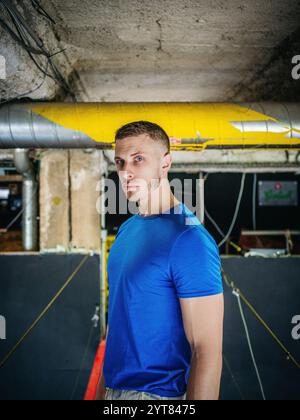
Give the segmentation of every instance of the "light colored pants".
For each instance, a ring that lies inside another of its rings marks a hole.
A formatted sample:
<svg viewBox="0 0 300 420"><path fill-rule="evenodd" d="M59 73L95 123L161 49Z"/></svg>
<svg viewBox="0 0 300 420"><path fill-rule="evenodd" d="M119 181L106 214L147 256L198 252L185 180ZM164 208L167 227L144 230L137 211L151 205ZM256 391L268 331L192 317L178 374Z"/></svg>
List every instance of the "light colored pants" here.
<svg viewBox="0 0 300 420"><path fill-rule="evenodd" d="M106 388L105 399L106 400L185 400L186 398L186 394L183 395L178 397L165 397L154 394L148 393L149 392L130 390L119 390L108 388Z"/></svg>

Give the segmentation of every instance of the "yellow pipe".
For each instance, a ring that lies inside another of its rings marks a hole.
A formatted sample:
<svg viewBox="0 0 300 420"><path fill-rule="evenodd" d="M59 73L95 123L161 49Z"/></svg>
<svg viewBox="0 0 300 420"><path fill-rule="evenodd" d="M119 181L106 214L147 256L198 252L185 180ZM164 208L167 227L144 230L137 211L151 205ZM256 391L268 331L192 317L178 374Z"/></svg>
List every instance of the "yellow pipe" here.
<svg viewBox="0 0 300 420"><path fill-rule="evenodd" d="M10 114L13 117L9 128L16 132L11 141L17 147L13 140L17 138L17 116L22 114L23 124L25 118L24 113L30 116L33 128L41 122L52 124L48 127L58 127L61 131L58 143L54 147L73 147L73 141L77 135L76 147L114 148L114 138L116 130L123 125L133 121L146 120L156 123L163 127L170 137L172 150L201 150L215 148L285 149L296 148L300 149L300 109L298 104L250 104L210 103L79 103L75 104L67 103L34 103L30 104L15 105ZM29 136L32 130L26 134L27 138L26 146L37 147L43 147L43 135L39 140L38 136L39 130L35 135L35 141L30 142ZM11 147L9 141L9 132L1 138L2 129L0 131L0 147ZM3 122L0 109L0 128ZM69 132L69 140L65 141Z"/></svg>

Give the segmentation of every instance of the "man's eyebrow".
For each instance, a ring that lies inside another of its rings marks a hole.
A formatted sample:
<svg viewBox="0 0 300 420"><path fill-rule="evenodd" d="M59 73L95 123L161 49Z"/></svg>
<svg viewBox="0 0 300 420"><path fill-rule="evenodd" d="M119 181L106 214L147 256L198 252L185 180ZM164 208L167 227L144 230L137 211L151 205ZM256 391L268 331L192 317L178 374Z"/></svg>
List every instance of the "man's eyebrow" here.
<svg viewBox="0 0 300 420"><path fill-rule="evenodd" d="M137 152L135 153L130 155L131 157L135 156L139 154L145 154L145 152ZM113 159L115 160L118 159L122 159L122 158L117 156Z"/></svg>

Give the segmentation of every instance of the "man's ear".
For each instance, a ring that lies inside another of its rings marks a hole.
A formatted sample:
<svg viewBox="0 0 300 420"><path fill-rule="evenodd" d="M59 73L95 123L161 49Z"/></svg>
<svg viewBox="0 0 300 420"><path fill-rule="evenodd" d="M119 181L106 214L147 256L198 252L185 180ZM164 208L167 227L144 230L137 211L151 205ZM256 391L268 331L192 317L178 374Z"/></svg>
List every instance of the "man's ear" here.
<svg viewBox="0 0 300 420"><path fill-rule="evenodd" d="M172 163L172 157L170 153L171 152L166 152L163 158L163 164L162 168L164 172L168 172L171 167Z"/></svg>

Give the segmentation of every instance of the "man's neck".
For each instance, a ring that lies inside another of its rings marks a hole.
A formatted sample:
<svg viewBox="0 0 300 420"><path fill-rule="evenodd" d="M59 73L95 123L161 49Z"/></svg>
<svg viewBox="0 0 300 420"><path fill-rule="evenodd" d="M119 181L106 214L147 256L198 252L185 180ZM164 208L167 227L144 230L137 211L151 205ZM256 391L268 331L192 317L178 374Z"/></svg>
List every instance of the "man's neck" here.
<svg viewBox="0 0 300 420"><path fill-rule="evenodd" d="M160 214L166 212L180 203L172 193L168 182L164 182L157 190L153 191L151 196L146 203L140 201L138 206L139 208L139 215L143 217Z"/></svg>

